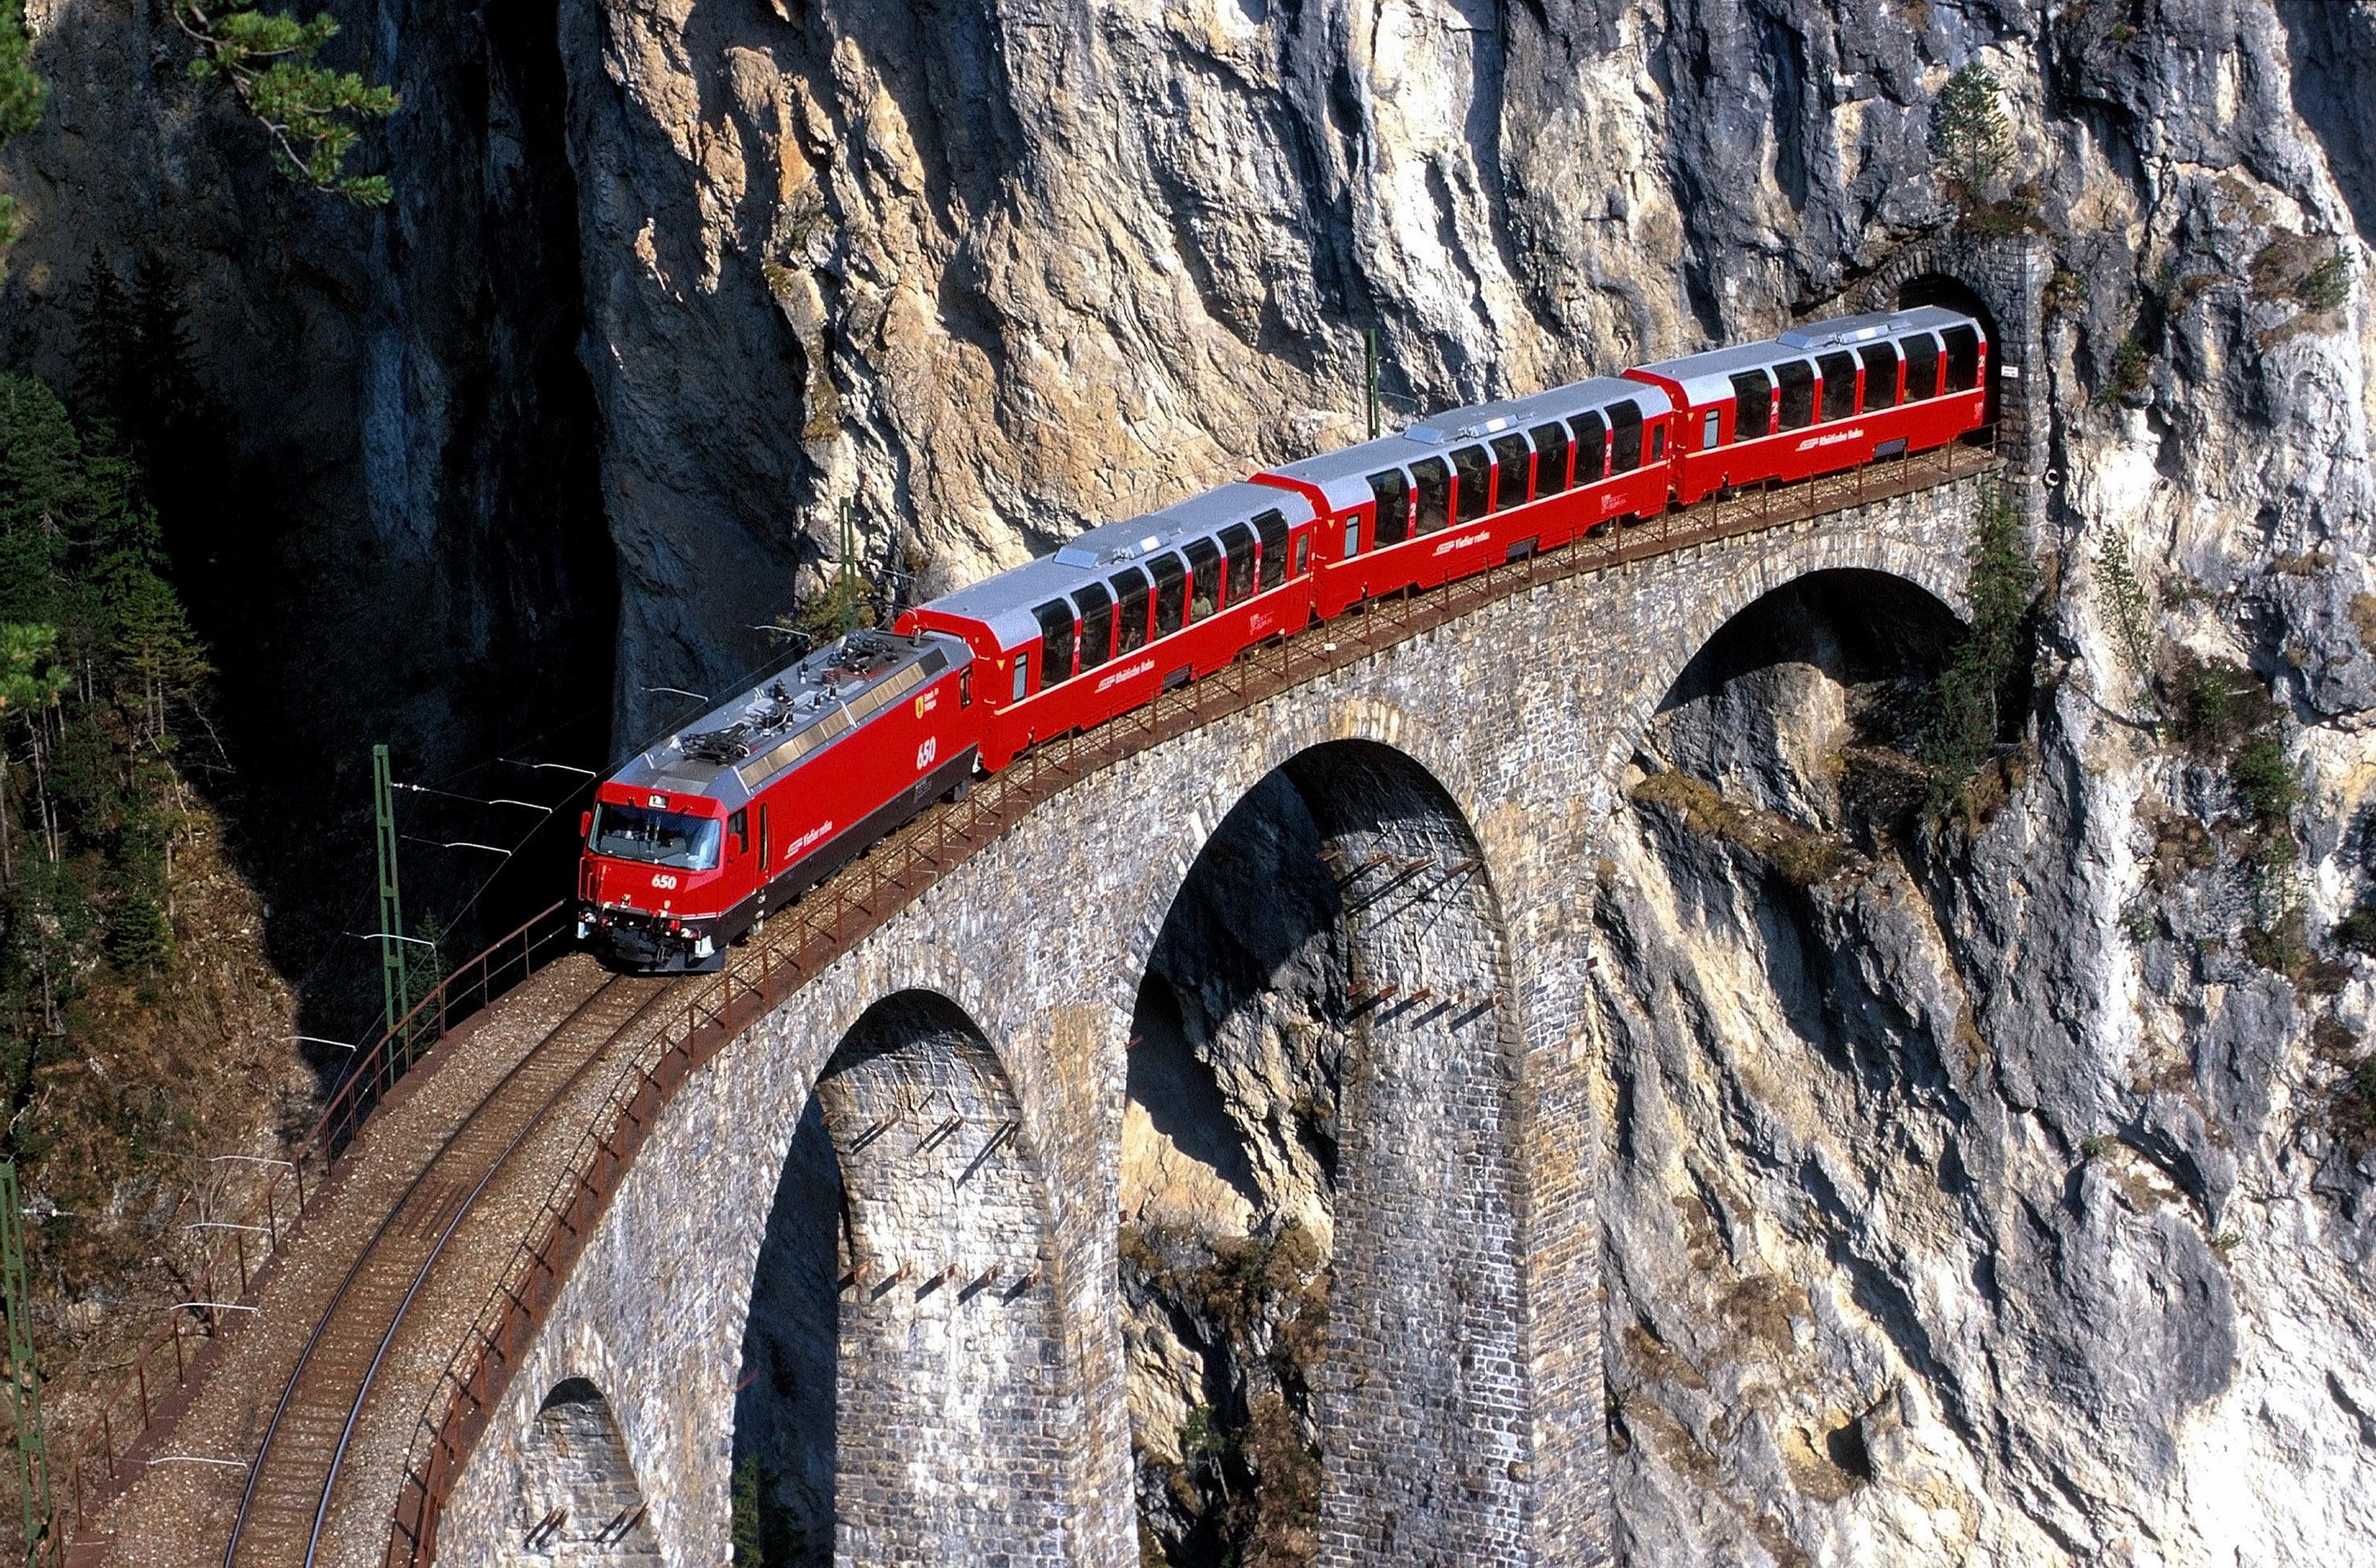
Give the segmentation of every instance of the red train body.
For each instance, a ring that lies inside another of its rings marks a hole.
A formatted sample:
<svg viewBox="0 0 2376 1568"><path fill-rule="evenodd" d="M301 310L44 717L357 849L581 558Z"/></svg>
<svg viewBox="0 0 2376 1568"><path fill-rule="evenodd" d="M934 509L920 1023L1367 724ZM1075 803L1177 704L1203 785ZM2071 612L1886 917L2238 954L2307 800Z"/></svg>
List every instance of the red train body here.
<svg viewBox="0 0 2376 1568"><path fill-rule="evenodd" d="M1100 722L1228 664L1248 647L1343 613L1364 600L1470 574L1600 528L1741 486L1801 480L1947 444L1986 423L1989 342L1979 322L1952 310L1923 307L1812 325L1767 341L1716 350L1504 402L1454 410L1395 435L1285 466L1140 517L1090 529L1053 553L907 612L890 634L859 633L808 656L639 756L599 787L578 878L579 933L610 963L649 971L717 968L726 944L931 802L1007 763L1036 741Z"/></svg>

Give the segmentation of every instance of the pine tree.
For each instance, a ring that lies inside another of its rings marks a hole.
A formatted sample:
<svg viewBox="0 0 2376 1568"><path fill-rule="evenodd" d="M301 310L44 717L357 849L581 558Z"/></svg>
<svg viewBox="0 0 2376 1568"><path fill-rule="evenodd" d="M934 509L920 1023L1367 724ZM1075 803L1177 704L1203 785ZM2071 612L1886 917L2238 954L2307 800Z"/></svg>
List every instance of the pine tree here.
<svg viewBox="0 0 2376 1568"><path fill-rule="evenodd" d="M2010 181L2014 145L2011 130L2002 110L2001 87L1991 75L1975 63L1958 69L1943 86L1936 103L1935 136L1947 180L1959 198L1970 204L1989 200Z"/></svg>
<svg viewBox="0 0 2376 1568"><path fill-rule="evenodd" d="M394 90L315 65L317 53L340 30L326 11L304 22L292 14L258 12L253 0L171 0L172 17L200 51L188 68L194 81L225 83L269 137L282 172L302 184L368 208L386 204L392 192L386 176L355 174L347 164L360 138L360 122L391 115L400 104Z"/></svg>
<svg viewBox="0 0 2376 1568"><path fill-rule="evenodd" d="M30 66L31 42L24 24L22 0L0 0L0 145L34 128L42 115L46 93L45 85ZM0 193L0 272L4 272L6 254L19 233L20 221L14 197Z"/></svg>

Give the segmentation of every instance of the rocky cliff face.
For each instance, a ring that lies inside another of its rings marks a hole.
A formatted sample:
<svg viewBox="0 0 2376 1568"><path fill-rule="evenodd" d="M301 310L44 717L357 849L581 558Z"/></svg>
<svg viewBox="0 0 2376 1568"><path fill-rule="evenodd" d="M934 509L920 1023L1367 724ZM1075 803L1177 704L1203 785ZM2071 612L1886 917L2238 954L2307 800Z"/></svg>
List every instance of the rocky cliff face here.
<svg viewBox="0 0 2376 1568"><path fill-rule="evenodd" d="M57 298L94 233L171 235L215 301L201 333L251 422L317 598L355 608L329 636L272 645L259 672L450 614L468 634L411 669L403 712L427 731L465 669L517 681L512 648L579 649L595 617L552 517L588 496L553 477L595 451L621 589L612 712L639 729L660 684L699 688L746 663L850 516L866 565L915 570L927 592L1018 559L1074 529L1356 430L1364 329L1378 333L1390 416L1780 326L1953 224L2036 232L2058 258L2043 361L2020 367L2050 438L2039 692L1990 809L1947 831L1917 826L1870 776L1907 737L1875 726L1936 664L1942 630L1912 606L1874 643L1835 604L1712 658L1643 741L1643 785L1598 874L1610 1136L1607 1273L1619 1538L1632 1560L1794 1562L1850 1557L2318 1562L2370 1550L2370 1160L2351 1136L2376 983L2333 933L2370 878L2370 331L2365 279L2376 9L2352 0L1747 0L947 5L903 8L855 0L563 0L557 11L457 30L394 5L354 21L412 98L392 142L403 209L380 224L312 216L219 149L229 134L152 74L154 21L101 0L34 0L60 106L6 170L35 225L9 295L13 341L55 358ZM1325 1235L1325 1188L1291 1145L1244 1144L1241 1166L1148 1142L1149 1203L1200 1214L1210 1236L1291 1210ZM1968 62L2005 86L2013 148L1962 205L1934 177L1937 93ZM1170 1425L1215 1364L1147 1361L1146 1401ZM1198 1020L1182 978L1180 1027L1218 1074L1260 1063ZM554 353L582 315L590 412ZM1263 1068L1325 1085L1322 1055ZM504 594L505 551L544 564ZM386 571L414 589L365 614ZM2270 793L2269 746L2301 794Z"/></svg>

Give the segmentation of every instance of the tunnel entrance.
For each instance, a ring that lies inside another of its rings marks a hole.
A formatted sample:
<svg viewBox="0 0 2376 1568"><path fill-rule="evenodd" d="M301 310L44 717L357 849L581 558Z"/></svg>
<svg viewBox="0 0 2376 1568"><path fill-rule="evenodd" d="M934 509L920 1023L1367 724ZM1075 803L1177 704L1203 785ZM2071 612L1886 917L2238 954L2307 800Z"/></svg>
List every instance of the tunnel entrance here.
<svg viewBox="0 0 2376 1568"><path fill-rule="evenodd" d="M1417 763L1381 745L1341 742L1301 754L1251 790L1213 834L1184 881L1152 950L1132 1028L1123 1148L1122 1264L1143 1550L1148 1562L1494 1562L1516 1557L1525 1445L1516 1342L1517 1283L1508 1105L1516 1027L1507 1001L1503 928L1474 835L1455 804Z"/></svg>
<svg viewBox="0 0 2376 1568"><path fill-rule="evenodd" d="M1041 1171L1002 1064L956 1005L933 993L908 991L874 1004L851 1029L828 1063L795 1132L759 1254L738 1381L732 1455L734 1535L770 1567L853 1562L1003 1562L1016 1568L1063 1562L1065 1405L1056 1385L1059 1348Z"/></svg>

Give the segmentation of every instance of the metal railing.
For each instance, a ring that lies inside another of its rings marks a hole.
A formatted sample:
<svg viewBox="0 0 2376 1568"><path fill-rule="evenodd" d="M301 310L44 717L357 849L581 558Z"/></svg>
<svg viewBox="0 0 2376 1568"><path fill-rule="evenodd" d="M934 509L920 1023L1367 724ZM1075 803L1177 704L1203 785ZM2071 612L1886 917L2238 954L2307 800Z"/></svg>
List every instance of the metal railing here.
<svg viewBox="0 0 2376 1568"><path fill-rule="evenodd" d="M244 1211L228 1220L205 1214L206 1205L193 1194L178 1213L197 1207L205 1223L223 1233L184 1292L192 1299L168 1311L163 1323L141 1345L125 1372L86 1420L53 1485L53 1523L36 1561L58 1562L68 1542L84 1531L93 1510L121 1491L139 1442L150 1431L178 1417L210 1349L227 1336L223 1312L254 1316L251 1298L267 1265L302 1229L306 1210L365 1119L420 1059L457 1024L475 1015L569 946L569 911L565 900L549 907L444 978L353 1063L298 1146L279 1162Z"/></svg>
<svg viewBox="0 0 2376 1568"><path fill-rule="evenodd" d="M1745 534L1788 526L1970 476L1994 466L1989 432L1978 439L1791 485L1709 500L1435 586L1386 597L1293 635L1252 647L1231 664L1103 724L1038 743L960 801L934 806L769 921L723 973L688 997L683 1016L617 1075L511 1259L424 1402L409 1448L384 1560L386 1568L422 1568L434 1559L436 1529L452 1486L623 1178L680 1085L733 1039L914 900L942 876L1064 789L1118 761L1342 668L1499 600L1549 583Z"/></svg>

